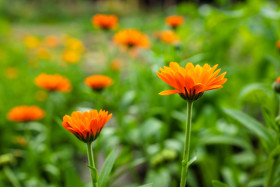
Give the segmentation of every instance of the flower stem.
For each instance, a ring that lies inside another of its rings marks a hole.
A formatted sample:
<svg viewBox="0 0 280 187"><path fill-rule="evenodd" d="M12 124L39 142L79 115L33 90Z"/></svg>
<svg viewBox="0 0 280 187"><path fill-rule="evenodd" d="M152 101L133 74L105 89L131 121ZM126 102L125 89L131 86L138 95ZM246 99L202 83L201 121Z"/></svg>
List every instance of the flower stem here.
<svg viewBox="0 0 280 187"><path fill-rule="evenodd" d="M98 187L98 175L95 165L93 157L92 149L91 146L92 142L88 142L90 143L87 143L87 147L88 157L90 169L91 172L92 184L93 187Z"/></svg>
<svg viewBox="0 0 280 187"><path fill-rule="evenodd" d="M187 118L186 123L185 140L184 152L183 154L182 167L181 176L180 187L185 187L186 183L187 173L188 166L189 154L190 146L191 128L191 121L192 109L193 101L188 101L187 106Z"/></svg>
<svg viewBox="0 0 280 187"><path fill-rule="evenodd" d="M276 158L272 158L271 162L270 163L269 171L268 172L268 176L265 187L271 187L273 184L273 180L275 171L277 166L276 162Z"/></svg>

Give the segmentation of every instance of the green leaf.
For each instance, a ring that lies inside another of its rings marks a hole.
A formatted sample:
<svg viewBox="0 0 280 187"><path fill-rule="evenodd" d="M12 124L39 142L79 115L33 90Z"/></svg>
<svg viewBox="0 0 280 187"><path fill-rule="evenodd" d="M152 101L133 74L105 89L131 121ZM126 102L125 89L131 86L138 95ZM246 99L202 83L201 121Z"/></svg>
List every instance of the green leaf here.
<svg viewBox="0 0 280 187"><path fill-rule="evenodd" d="M114 148L112 152L110 154L106 159L103 166L101 171L100 174L99 178L98 183L100 187L105 187L107 182L112 169L114 164L117 157L118 152L117 148Z"/></svg>
<svg viewBox="0 0 280 187"><path fill-rule="evenodd" d="M147 184L139 186L137 187L152 187L152 183L148 183L150 184Z"/></svg>
<svg viewBox="0 0 280 187"><path fill-rule="evenodd" d="M188 164L188 167L192 164L197 160L197 157L196 156L194 157L188 161L187 166Z"/></svg>
<svg viewBox="0 0 280 187"><path fill-rule="evenodd" d="M270 153L269 157L270 155L271 158L276 157L279 155L280 155L280 145L279 145Z"/></svg>
<svg viewBox="0 0 280 187"><path fill-rule="evenodd" d="M254 84L249 84L249 85L244 87L240 92L239 96L239 100L243 100L244 99L249 95L254 92L257 93L258 93L262 92L267 94L268 96L267 90L263 84L259 83L252 83Z"/></svg>
<svg viewBox="0 0 280 187"><path fill-rule="evenodd" d="M218 136L211 135L207 135L209 136L205 136L198 141L202 144L208 145L215 144L229 145L233 145L241 147L247 150L251 150L250 144L249 144L245 141L242 139L233 137L226 135L216 135Z"/></svg>
<svg viewBox="0 0 280 187"><path fill-rule="evenodd" d="M65 187L75 187L79 186L80 187L84 187L84 185L81 181L79 177L75 171L71 168L69 168L71 167L67 168L65 172L66 172L65 175Z"/></svg>
<svg viewBox="0 0 280 187"><path fill-rule="evenodd" d="M240 111L231 109L223 108L225 109L223 109L226 114L230 116L237 121L242 125L250 130L250 132L251 132L260 138L260 139L263 143L265 148L266 148L269 150L273 149L274 139L272 135L265 126L253 118L246 114Z"/></svg>
<svg viewBox="0 0 280 187"><path fill-rule="evenodd" d="M216 180L213 180L212 183L213 187L230 187L228 185Z"/></svg>

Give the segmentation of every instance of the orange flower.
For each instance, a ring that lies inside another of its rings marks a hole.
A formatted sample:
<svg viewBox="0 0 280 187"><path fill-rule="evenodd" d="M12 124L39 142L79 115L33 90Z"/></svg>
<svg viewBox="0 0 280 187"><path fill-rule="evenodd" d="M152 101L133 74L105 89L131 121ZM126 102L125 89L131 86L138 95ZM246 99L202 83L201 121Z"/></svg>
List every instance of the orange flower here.
<svg viewBox="0 0 280 187"><path fill-rule="evenodd" d="M175 44L179 42L179 38L173 31L167 30L166 31L162 31L158 33L158 37L163 43L170 44Z"/></svg>
<svg viewBox="0 0 280 187"><path fill-rule="evenodd" d="M274 90L278 93L280 93L280 77L278 77L275 81L273 86Z"/></svg>
<svg viewBox="0 0 280 187"><path fill-rule="evenodd" d="M24 38L24 42L25 46L29 49L33 49L39 46L40 45L40 41L38 37L32 36L28 36Z"/></svg>
<svg viewBox="0 0 280 187"><path fill-rule="evenodd" d="M49 36L48 36L44 39L44 43L49 47L53 48L59 45L59 40L56 36L52 35Z"/></svg>
<svg viewBox="0 0 280 187"><path fill-rule="evenodd" d="M48 49L43 47L39 47L36 51L37 57L40 59L49 60L51 56L51 54L49 50Z"/></svg>
<svg viewBox="0 0 280 187"><path fill-rule="evenodd" d="M209 90L223 88L222 83L223 84L228 80L224 77L226 72L222 73L221 75L217 76L221 69L216 70L218 65L213 66L212 69L207 63L202 67L199 65L194 66L192 63L188 63L185 68L181 67L175 62L170 62L169 67L164 66L164 69L160 68L161 72L157 72L158 77L171 86L176 90L168 90L158 93L161 95L168 95L178 93L183 99L188 100L195 100L202 96L203 92Z"/></svg>
<svg viewBox="0 0 280 187"><path fill-rule="evenodd" d="M113 59L110 64L110 68L115 71L119 71L120 70L122 66L122 62L118 59Z"/></svg>
<svg viewBox="0 0 280 187"><path fill-rule="evenodd" d="M37 76L35 80L35 84L39 87L50 91L54 91L67 92L71 91L71 85L68 79L58 74L52 75L50 75L43 73L38 76Z"/></svg>
<svg viewBox="0 0 280 187"><path fill-rule="evenodd" d="M184 20L185 19L181 16L179 16L173 15L175 16L171 16L167 17L165 21L166 21L167 25L168 25L174 29L175 29L179 26L183 24Z"/></svg>
<svg viewBox="0 0 280 187"><path fill-rule="evenodd" d="M278 48L280 51L280 41L279 39L276 43L277 50Z"/></svg>
<svg viewBox="0 0 280 187"><path fill-rule="evenodd" d="M65 50L62 55L62 59L68 63L71 64L75 64L79 62L81 57L79 56L81 56L80 53L72 50Z"/></svg>
<svg viewBox="0 0 280 187"><path fill-rule="evenodd" d="M11 109L7 116L8 120L16 122L23 122L36 121L41 119L44 117L45 113L43 110L36 106L18 106Z"/></svg>
<svg viewBox="0 0 280 187"><path fill-rule="evenodd" d="M18 77L18 69L13 67L10 67L6 69L5 72L6 77L10 79L14 79Z"/></svg>
<svg viewBox="0 0 280 187"><path fill-rule="evenodd" d="M100 91L107 87L111 86L113 82L111 78L104 75L93 75L91 76L86 78L84 82L88 86L92 89L96 91Z"/></svg>
<svg viewBox="0 0 280 187"><path fill-rule="evenodd" d="M64 128L68 131L72 133L80 140L86 143L88 143L94 141L99 135L101 131L104 126L110 119L112 115L113 114L108 114L108 111L102 110L99 111L99 114L97 110L90 110L88 113L87 111L83 113L79 111L72 112L71 116L67 115L64 116L62 124Z"/></svg>
<svg viewBox="0 0 280 187"><path fill-rule="evenodd" d="M127 48L132 48L136 47L147 48L149 47L149 43L148 38L147 36L143 34L139 31L135 29L128 29L120 31L114 35L114 41L117 45L118 44Z"/></svg>
<svg viewBox="0 0 280 187"><path fill-rule="evenodd" d="M92 22L95 27L104 29L105 30L113 29L117 27L118 23L118 19L117 16L113 15L97 14L92 17Z"/></svg>

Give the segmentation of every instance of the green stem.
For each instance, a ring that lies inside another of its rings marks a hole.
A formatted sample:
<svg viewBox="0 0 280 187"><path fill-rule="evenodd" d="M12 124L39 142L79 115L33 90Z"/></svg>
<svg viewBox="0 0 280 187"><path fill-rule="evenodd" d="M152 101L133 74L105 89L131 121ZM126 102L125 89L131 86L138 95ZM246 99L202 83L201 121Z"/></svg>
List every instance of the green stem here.
<svg viewBox="0 0 280 187"><path fill-rule="evenodd" d="M87 147L88 157L90 169L91 172L92 184L93 187L98 187L98 175L94 162L92 150L91 146L92 142L88 142L90 143L87 143Z"/></svg>
<svg viewBox="0 0 280 187"><path fill-rule="evenodd" d="M187 106L187 119L186 123L185 140L184 152L183 154L182 167L181 176L180 187L185 187L187 175L188 164L189 156L190 146L191 128L191 119L192 107L193 103L192 101L188 101Z"/></svg>
<svg viewBox="0 0 280 187"><path fill-rule="evenodd" d="M274 158L273 157L270 163L269 171L268 172L268 176L265 187L272 187L273 185L273 179L277 164L276 163L276 159Z"/></svg>

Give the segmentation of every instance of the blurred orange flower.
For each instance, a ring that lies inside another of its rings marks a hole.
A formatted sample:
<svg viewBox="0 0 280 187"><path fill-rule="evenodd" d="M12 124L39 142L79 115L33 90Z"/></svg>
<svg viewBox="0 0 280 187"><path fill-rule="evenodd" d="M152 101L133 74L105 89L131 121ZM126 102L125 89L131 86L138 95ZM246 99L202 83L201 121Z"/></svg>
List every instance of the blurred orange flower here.
<svg viewBox="0 0 280 187"><path fill-rule="evenodd" d="M47 74L43 73L41 74L35 78L35 84L39 87L50 91L54 91L67 92L71 91L72 88L69 80L66 78L58 74L52 75Z"/></svg>
<svg viewBox="0 0 280 187"><path fill-rule="evenodd" d="M161 32L157 33L157 37L164 43L169 44L175 44L179 42L179 38L173 31L167 30L165 31L159 31Z"/></svg>
<svg viewBox="0 0 280 187"><path fill-rule="evenodd" d="M29 49L33 49L39 46L40 45L40 41L38 37L32 36L28 36L24 38L24 42L25 46Z"/></svg>
<svg viewBox="0 0 280 187"><path fill-rule="evenodd" d="M87 111L83 113L79 111L72 112L71 116L67 115L64 116L62 124L64 128L68 131L72 133L80 140L86 143L88 143L94 141L99 135L101 131L104 126L110 119L112 115L113 114L108 114L108 111L102 110L99 111L95 110L90 110L88 113Z"/></svg>
<svg viewBox="0 0 280 187"><path fill-rule="evenodd" d="M170 62L169 67L164 66L164 69L160 68L161 72L157 72L158 77L171 86L176 90L168 90L158 93L161 95L167 95L179 93L182 98L188 100L195 100L202 96L203 92L209 90L223 88L222 83L223 84L228 80L224 78L226 71L217 77L221 69L215 70L218 66L217 64L211 68L210 65L206 64L202 67L199 65L194 66L192 63L188 63L184 68L180 66L175 62Z"/></svg>
<svg viewBox="0 0 280 187"><path fill-rule="evenodd" d="M46 48L45 47L41 47L36 50L36 54L39 59L43 59L46 60L50 59L51 55L50 51Z"/></svg>
<svg viewBox="0 0 280 187"><path fill-rule="evenodd" d="M80 60L80 53L72 50L65 50L62 55L62 59L68 63L73 64L78 63Z"/></svg>
<svg viewBox="0 0 280 187"><path fill-rule="evenodd" d="M127 30L118 31L120 32L116 33L113 39L115 43L125 47L128 48L132 48L136 47L147 48L149 47L149 42L148 37L144 34L143 34L139 31L135 29L125 29Z"/></svg>
<svg viewBox="0 0 280 187"><path fill-rule="evenodd" d="M278 93L280 93L280 77L278 77L275 81L273 85L274 90Z"/></svg>
<svg viewBox="0 0 280 187"><path fill-rule="evenodd" d="M18 106L11 109L7 116L8 120L16 122L23 122L36 121L41 119L45 116L45 112L43 110L36 106Z"/></svg>
<svg viewBox="0 0 280 187"><path fill-rule="evenodd" d="M22 146L26 146L27 144L27 142L25 138L21 136L18 136L14 138L14 142L17 144L18 144Z"/></svg>
<svg viewBox="0 0 280 187"><path fill-rule="evenodd" d="M183 24L184 20L185 19L181 16L178 16L175 15L167 17L165 21L166 21L166 24L173 28L174 29L175 29L179 26Z"/></svg>
<svg viewBox="0 0 280 187"><path fill-rule="evenodd" d="M118 23L118 19L117 16L113 15L97 14L92 17L92 22L95 27L104 29L105 30L113 29L117 27Z"/></svg>
<svg viewBox="0 0 280 187"><path fill-rule="evenodd" d="M72 50L77 52L81 52L84 51L84 47L83 43L79 40L75 38L66 37L66 40L64 44L67 49Z"/></svg>
<svg viewBox="0 0 280 187"><path fill-rule="evenodd" d="M110 68L115 71L119 71L122 66L122 62L118 59L113 59L110 64Z"/></svg>
<svg viewBox="0 0 280 187"><path fill-rule="evenodd" d="M93 75L91 76L86 78L84 82L88 86L92 89L96 91L100 91L107 87L111 86L113 84L113 80L111 78L104 75Z"/></svg>
<svg viewBox="0 0 280 187"><path fill-rule="evenodd" d="M8 67L10 68L6 68L5 72L5 76L10 79L14 79L18 77L18 69L13 67Z"/></svg>
<svg viewBox="0 0 280 187"><path fill-rule="evenodd" d="M53 48L58 46L59 44L59 40L57 36L51 35L49 36L48 36L44 39L44 43L49 47Z"/></svg>

